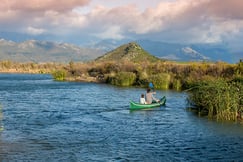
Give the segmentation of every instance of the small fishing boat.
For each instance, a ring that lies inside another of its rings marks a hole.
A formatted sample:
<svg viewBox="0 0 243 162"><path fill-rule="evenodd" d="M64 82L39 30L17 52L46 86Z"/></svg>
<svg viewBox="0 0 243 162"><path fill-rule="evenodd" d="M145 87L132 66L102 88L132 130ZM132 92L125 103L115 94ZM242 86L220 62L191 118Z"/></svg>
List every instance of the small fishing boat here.
<svg viewBox="0 0 243 162"><path fill-rule="evenodd" d="M143 104L137 103L133 101L130 101L130 110L138 110L145 109L149 109L162 106L163 104L164 106L166 102L166 98L165 96L161 98L160 101L160 102L149 104Z"/></svg>

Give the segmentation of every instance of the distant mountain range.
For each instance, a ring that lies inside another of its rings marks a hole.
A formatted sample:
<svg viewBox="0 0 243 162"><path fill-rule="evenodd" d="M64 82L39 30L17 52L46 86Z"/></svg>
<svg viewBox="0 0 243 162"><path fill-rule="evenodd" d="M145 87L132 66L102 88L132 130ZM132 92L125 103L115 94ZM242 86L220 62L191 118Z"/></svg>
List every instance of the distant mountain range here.
<svg viewBox="0 0 243 162"><path fill-rule="evenodd" d="M155 42L146 40L142 40L137 42L146 50L152 54L158 57L169 59L171 59L181 61L200 61L204 60L209 61L222 61L230 63L240 62L238 61L243 58L243 54L242 56L243 51L242 49L242 53L240 52L235 52L226 44L181 44L171 43Z"/></svg>
<svg viewBox="0 0 243 162"><path fill-rule="evenodd" d="M0 39L0 60L10 60L20 62L53 62L86 61L93 60L105 54L110 52L118 47L133 41L131 40L122 40L118 41L112 40L105 40L92 44L84 46L78 46L73 44L63 43L58 43L49 41L45 41L31 40L21 42L17 42ZM159 58L170 60L181 61L222 61L230 63L234 63L239 62L240 59L243 59L243 51L235 51L225 44L183 44L173 43L159 42L147 40L137 40L136 43L141 46L144 50L153 55Z"/></svg>
<svg viewBox="0 0 243 162"><path fill-rule="evenodd" d="M64 43L59 43L44 41L30 40L18 43L12 41L8 41L3 39L0 39L0 60L9 60L19 62L38 62L36 63L45 62L58 62L63 63L73 61L88 61L94 59L103 54L103 51L97 49L87 48L81 48L81 47L70 44Z"/></svg>

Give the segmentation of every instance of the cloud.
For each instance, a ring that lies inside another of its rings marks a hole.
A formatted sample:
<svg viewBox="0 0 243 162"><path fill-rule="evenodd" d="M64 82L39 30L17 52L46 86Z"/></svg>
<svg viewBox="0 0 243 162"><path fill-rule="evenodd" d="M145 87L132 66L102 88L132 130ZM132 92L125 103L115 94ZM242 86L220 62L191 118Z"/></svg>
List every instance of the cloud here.
<svg viewBox="0 0 243 162"><path fill-rule="evenodd" d="M242 19L243 17L243 11L242 13L243 5L243 1L241 0L223 0L225 1L219 0L210 0L201 7L204 9L206 9L208 15L209 15L221 18L228 19Z"/></svg>
<svg viewBox="0 0 243 162"><path fill-rule="evenodd" d="M27 33L31 34L32 35L39 35L45 33L45 30L43 29L31 27L28 27L27 29Z"/></svg>
<svg viewBox="0 0 243 162"><path fill-rule="evenodd" d="M95 35L95 36L100 38L103 39L111 39L111 38L113 39L120 40L124 38L124 37L121 33L120 27L118 26L111 26L113 27L109 27L108 29L101 33Z"/></svg>
<svg viewBox="0 0 243 162"><path fill-rule="evenodd" d="M59 1L53 0L20 0L2 0L0 7L1 10L14 10L28 12L41 12L51 10L61 12L65 12L70 10L74 8L79 6L83 6L87 5L90 1L91 0L57 0Z"/></svg>
<svg viewBox="0 0 243 162"><path fill-rule="evenodd" d="M121 37L127 37L126 35L142 36L146 37L146 36L150 37L155 33L161 34L161 35L171 29L177 30L185 26L188 27L187 23L183 24L184 22L180 20L182 15L186 13L192 7L194 7L201 4L199 2L180 0L181 1L171 2L168 1L164 2L160 2L157 6L153 8L151 7L144 10L140 10L136 4L131 4L109 8L99 5L92 9L91 12L86 15L89 22L90 28L99 26L99 29L93 29L97 32L101 32L102 33L111 29L115 26L119 26L120 37L122 33L124 35ZM191 20L189 19L182 18L188 22Z"/></svg>
<svg viewBox="0 0 243 162"><path fill-rule="evenodd" d="M49 34L64 36L70 35L76 39L75 36L80 38L83 34L86 37L96 37L101 39L110 38L116 39L131 38L144 38L153 40L181 42L218 42L228 40L232 41L236 35L242 35L243 27L243 0L159 0L153 1L153 5L150 6L150 2L146 0L137 1L135 0L118 0L114 1L108 0L62 0L58 1L54 0L3 0L0 4L0 31L9 30L23 32L34 35Z"/></svg>
<svg viewBox="0 0 243 162"><path fill-rule="evenodd" d="M164 39L164 41L174 41L193 43L212 43L221 42L230 39L241 32L243 28L242 19L243 12L242 11L243 5L243 1L237 0L227 1L227 3L222 3L222 0L179 0L171 2L163 2L159 3L157 7L153 8L149 8L139 15L134 22L137 22L137 26L135 25L133 29L136 33L145 38L148 37L152 37L158 40Z"/></svg>

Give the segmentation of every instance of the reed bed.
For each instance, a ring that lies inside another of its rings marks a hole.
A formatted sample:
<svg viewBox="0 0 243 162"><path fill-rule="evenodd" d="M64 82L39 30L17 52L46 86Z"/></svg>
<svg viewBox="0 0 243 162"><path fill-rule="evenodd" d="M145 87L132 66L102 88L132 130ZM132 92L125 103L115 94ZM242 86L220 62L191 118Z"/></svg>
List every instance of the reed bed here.
<svg viewBox="0 0 243 162"><path fill-rule="evenodd" d="M204 114L208 116L208 118L213 119L219 120L236 121L239 117L240 119L243 112L243 100L242 96L243 86L243 82L230 81L226 81L222 79L219 79L215 80L198 82L194 87L190 89L189 97L188 100L190 105L194 106L197 110L198 114Z"/></svg>

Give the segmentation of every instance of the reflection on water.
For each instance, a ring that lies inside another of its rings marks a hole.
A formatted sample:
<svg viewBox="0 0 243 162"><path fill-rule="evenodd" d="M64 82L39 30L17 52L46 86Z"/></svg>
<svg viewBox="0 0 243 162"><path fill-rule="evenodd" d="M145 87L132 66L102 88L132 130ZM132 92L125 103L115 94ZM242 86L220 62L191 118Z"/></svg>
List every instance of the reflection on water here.
<svg viewBox="0 0 243 162"><path fill-rule="evenodd" d="M172 91L157 91L157 96L167 95L167 106L148 111L129 111L129 100L138 100L141 93L145 91L144 89L132 88L121 88L100 84L80 83L54 82L50 76L46 75L8 74L0 74L0 103L2 103L2 111L3 117L2 122L4 129L0 134L0 161L241 161L243 158L243 126L235 123L219 123L200 118L187 111L185 102L186 94Z"/></svg>

